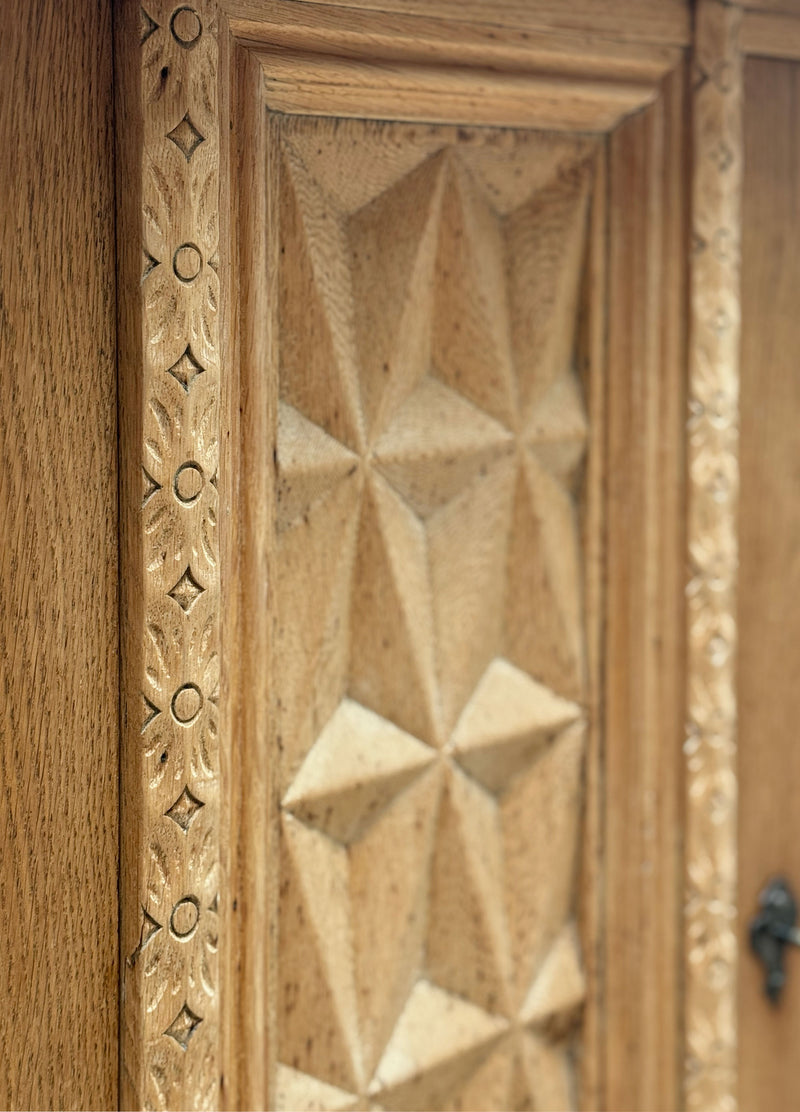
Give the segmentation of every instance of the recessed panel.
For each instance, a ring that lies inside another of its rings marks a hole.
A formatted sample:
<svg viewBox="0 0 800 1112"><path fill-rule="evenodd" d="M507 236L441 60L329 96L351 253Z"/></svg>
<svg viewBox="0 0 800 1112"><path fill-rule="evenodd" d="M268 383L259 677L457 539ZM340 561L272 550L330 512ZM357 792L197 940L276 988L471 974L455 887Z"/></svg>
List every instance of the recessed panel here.
<svg viewBox="0 0 800 1112"><path fill-rule="evenodd" d="M590 139L511 131L276 117L278 378L276 560L272 589L274 613L273 700L281 816L276 1104L287 1109L563 1108L575 1105L586 978L577 920L588 689L584 586L584 492L590 424L580 358L596 143Z"/></svg>

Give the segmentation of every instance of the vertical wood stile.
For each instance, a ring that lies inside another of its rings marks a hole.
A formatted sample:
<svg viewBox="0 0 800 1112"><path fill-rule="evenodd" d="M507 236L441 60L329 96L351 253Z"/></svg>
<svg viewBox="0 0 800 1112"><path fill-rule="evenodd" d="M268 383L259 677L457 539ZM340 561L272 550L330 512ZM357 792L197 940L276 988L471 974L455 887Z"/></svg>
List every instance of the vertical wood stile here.
<svg viewBox="0 0 800 1112"><path fill-rule="evenodd" d="M737 39L741 13L736 7L713 0L701 0L697 13L693 84L694 156L691 303L689 453L688 716L685 747L687 784L686 1007L686 1102L688 1109L732 1112L737 1106L736 1083L737 1026L736 1011L737 949L736 923L737 877L736 834L737 799L735 694L738 461L740 191L742 168L741 111L741 61Z"/></svg>
<svg viewBox="0 0 800 1112"><path fill-rule="evenodd" d="M121 844L121 1100L123 1107L204 1109L220 1103L218 923L226 897L220 890L219 751L218 709L220 616L220 575L217 537L220 365L218 312L219 156L215 4L197 0L190 6L155 0L121 4L117 25L119 210L121 440L123 720Z"/></svg>
<svg viewBox="0 0 800 1112"><path fill-rule="evenodd" d="M603 888L604 926L605 1107L669 1111L679 1106L681 1081L682 844L682 745L685 696L685 629L680 601L684 582L685 500L686 256L687 238L685 72L681 69L664 82L662 97L645 111L625 120L609 137L608 344L605 655L603 796L604 804Z"/></svg>

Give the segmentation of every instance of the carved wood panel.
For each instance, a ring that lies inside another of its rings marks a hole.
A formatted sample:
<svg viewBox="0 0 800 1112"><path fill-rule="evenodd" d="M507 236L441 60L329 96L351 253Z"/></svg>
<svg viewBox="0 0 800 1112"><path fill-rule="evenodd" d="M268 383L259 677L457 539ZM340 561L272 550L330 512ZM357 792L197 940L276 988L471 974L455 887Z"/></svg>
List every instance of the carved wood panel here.
<svg viewBox="0 0 800 1112"><path fill-rule="evenodd" d="M575 1105L585 976L577 925L579 856L588 689L584 614L582 515L589 415L577 361L596 141L533 133L278 117L275 146L279 181L277 511L272 690L281 797L277 1105L283 1108L561 1108Z"/></svg>

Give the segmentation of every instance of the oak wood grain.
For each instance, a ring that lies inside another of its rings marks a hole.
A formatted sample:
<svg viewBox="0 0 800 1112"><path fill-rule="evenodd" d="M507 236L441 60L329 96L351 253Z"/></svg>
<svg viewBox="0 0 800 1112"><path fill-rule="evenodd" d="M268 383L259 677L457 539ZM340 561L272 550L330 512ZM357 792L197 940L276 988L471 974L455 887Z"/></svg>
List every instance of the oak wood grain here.
<svg viewBox="0 0 800 1112"><path fill-rule="evenodd" d="M0 1105L7 1108L108 1108L116 1106L118 1023L117 955L118 769L116 401L110 3L81 0L67 4L38 0L5 8L0 53L0 194L3 206L0 241L0 684L3 693L0 720L0 898L5 913L0 968Z"/></svg>

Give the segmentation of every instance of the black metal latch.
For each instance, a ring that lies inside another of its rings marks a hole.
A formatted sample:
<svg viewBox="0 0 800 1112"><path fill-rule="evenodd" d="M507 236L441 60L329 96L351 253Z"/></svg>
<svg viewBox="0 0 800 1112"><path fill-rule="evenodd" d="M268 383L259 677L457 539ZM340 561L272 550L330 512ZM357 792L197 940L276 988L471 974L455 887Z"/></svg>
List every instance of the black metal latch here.
<svg viewBox="0 0 800 1112"><path fill-rule="evenodd" d="M759 894L759 912L750 922L750 941L753 950L765 965L765 993L773 1004L777 1004L786 979L784 968L784 947L788 944L800 947L800 930L796 925L798 908L795 898L786 880L782 877L775 877Z"/></svg>

